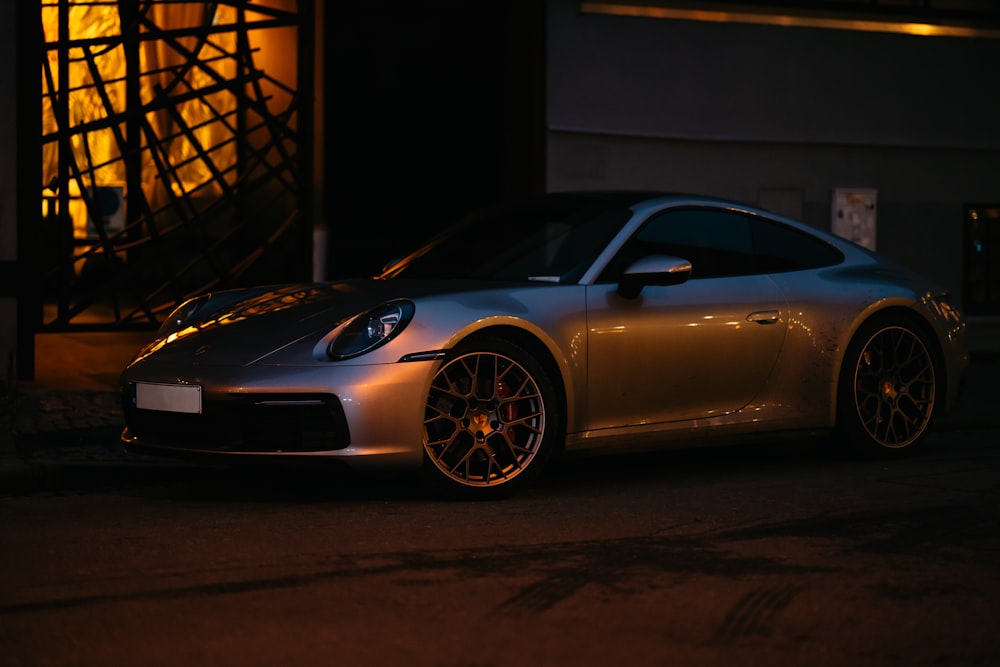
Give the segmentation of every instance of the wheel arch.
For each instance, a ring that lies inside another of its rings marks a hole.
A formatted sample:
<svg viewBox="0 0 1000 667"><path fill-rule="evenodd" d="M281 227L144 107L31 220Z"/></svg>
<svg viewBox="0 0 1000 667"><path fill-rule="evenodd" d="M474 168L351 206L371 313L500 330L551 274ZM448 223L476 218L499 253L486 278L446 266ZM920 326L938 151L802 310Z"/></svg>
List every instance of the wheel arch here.
<svg viewBox="0 0 1000 667"><path fill-rule="evenodd" d="M928 318L915 309L904 304L893 304L867 313L858 319L843 343L833 378L831 402L831 417L835 420L840 408L839 404L841 397L840 386L849 349L857 340L859 334L869 323L878 319L884 319L898 323L907 323L921 334L935 363L935 391L940 398L946 395L948 384L948 368L945 359L944 345L938 332ZM945 410L945 400L937 400L934 408L935 416Z"/></svg>
<svg viewBox="0 0 1000 667"><path fill-rule="evenodd" d="M557 424L561 448L568 423L572 423L569 413L572 391L568 386L564 370L549 347L540 337L525 329L507 324L498 324L479 329L454 342L454 346L474 344L478 338L500 338L516 344L534 357L548 375L554 386L558 403L560 422Z"/></svg>

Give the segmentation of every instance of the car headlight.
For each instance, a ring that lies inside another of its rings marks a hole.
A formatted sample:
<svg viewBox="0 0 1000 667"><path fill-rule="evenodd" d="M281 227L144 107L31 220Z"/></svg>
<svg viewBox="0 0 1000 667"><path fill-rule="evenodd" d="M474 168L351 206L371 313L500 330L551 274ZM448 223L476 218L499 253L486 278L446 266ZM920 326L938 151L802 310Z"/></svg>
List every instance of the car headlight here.
<svg viewBox="0 0 1000 667"><path fill-rule="evenodd" d="M342 360L362 355L386 343L403 331L413 317L415 310L413 302L400 300L387 303L356 316L342 326L328 346L328 353L331 358Z"/></svg>

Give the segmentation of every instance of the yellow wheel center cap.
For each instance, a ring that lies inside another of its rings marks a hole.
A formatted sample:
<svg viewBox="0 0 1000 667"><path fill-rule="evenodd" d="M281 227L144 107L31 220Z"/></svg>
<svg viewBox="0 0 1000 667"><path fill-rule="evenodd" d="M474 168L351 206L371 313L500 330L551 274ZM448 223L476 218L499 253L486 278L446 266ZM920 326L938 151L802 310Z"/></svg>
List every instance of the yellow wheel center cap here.
<svg viewBox="0 0 1000 667"><path fill-rule="evenodd" d="M487 435L491 430L489 415L487 413L477 411L471 415L469 429L474 433L481 436Z"/></svg>
<svg viewBox="0 0 1000 667"><path fill-rule="evenodd" d="M895 399L897 396L897 391L895 385L892 381L888 380L883 380L882 385L882 393L884 397L891 399Z"/></svg>

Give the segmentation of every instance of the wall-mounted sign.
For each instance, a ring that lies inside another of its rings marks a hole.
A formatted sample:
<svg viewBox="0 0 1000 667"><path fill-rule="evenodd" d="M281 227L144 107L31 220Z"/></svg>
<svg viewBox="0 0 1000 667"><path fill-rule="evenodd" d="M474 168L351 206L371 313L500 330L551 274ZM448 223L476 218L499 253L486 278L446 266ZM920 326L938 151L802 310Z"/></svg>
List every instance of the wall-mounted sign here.
<svg viewBox="0 0 1000 667"><path fill-rule="evenodd" d="M100 238L99 228L103 228L106 234L111 234L121 231L125 226L124 205L124 188L119 186L102 186L95 188L88 188L88 194L91 199L91 210L87 220L87 239L94 239Z"/></svg>
<svg viewBox="0 0 1000 667"><path fill-rule="evenodd" d="M876 250L876 232L877 190L868 188L835 188L833 194L831 230L837 235L859 244L871 250Z"/></svg>

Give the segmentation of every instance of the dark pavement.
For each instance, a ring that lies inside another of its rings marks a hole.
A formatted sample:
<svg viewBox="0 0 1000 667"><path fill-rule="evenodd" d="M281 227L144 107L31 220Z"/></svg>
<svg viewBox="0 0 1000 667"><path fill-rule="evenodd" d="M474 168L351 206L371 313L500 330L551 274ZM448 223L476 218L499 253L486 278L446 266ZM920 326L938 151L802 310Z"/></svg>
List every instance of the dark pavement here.
<svg viewBox="0 0 1000 667"><path fill-rule="evenodd" d="M133 467L160 466L167 472L172 466L187 466L192 464L127 454L117 439L123 426L117 384L119 373L141 346L153 336L153 332L119 332L112 333L41 334L36 336L36 369L34 381L20 383L0 402L0 496L48 491L58 492L64 480L80 475L125 474ZM936 425L937 430L1000 428L1000 320L973 320L969 328L972 362L962 405Z"/></svg>
<svg viewBox="0 0 1000 667"><path fill-rule="evenodd" d="M118 442L123 422L117 385L119 374L131 358L155 334L151 332L40 334L35 336L36 354L35 380L17 383L12 395L5 396L0 404L0 496L59 490L71 468L75 474L92 475L106 474L111 468L126 474L122 468L162 464L161 460L127 454Z"/></svg>

